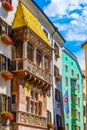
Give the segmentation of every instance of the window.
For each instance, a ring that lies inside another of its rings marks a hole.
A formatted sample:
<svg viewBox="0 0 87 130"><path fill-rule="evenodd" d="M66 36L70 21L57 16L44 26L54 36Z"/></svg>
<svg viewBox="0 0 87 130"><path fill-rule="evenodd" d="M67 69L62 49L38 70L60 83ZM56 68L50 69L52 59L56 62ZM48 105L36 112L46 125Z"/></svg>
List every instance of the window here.
<svg viewBox="0 0 87 130"><path fill-rule="evenodd" d="M68 61L68 57L64 58L67 60L65 61Z"/></svg>
<svg viewBox="0 0 87 130"><path fill-rule="evenodd" d="M76 109L72 109L72 119L77 119L77 110Z"/></svg>
<svg viewBox="0 0 87 130"><path fill-rule="evenodd" d="M57 89L55 89L55 100L59 102L60 100L60 91Z"/></svg>
<svg viewBox="0 0 87 130"><path fill-rule="evenodd" d="M65 71L68 72L68 65L65 65Z"/></svg>
<svg viewBox="0 0 87 130"><path fill-rule="evenodd" d="M63 126L62 125L62 120L60 115L56 115L56 117L57 127Z"/></svg>
<svg viewBox="0 0 87 130"><path fill-rule="evenodd" d="M50 66L48 58L45 56L44 58L45 66L45 70L48 71L50 70Z"/></svg>
<svg viewBox="0 0 87 130"><path fill-rule="evenodd" d="M78 130L81 130L80 127L81 126L78 126ZM84 130L86 130L85 127Z"/></svg>
<svg viewBox="0 0 87 130"><path fill-rule="evenodd" d="M80 85L78 83L77 86L78 94L80 91Z"/></svg>
<svg viewBox="0 0 87 130"><path fill-rule="evenodd" d="M78 130L78 126L74 125L72 125L72 130Z"/></svg>
<svg viewBox="0 0 87 130"><path fill-rule="evenodd" d="M73 94L71 96L71 100L72 104L77 104L77 96Z"/></svg>
<svg viewBox="0 0 87 130"><path fill-rule="evenodd" d="M68 77L65 77L65 84L68 88Z"/></svg>
<svg viewBox="0 0 87 130"><path fill-rule="evenodd" d="M39 115L42 115L42 103L43 102L39 101Z"/></svg>
<svg viewBox="0 0 87 130"><path fill-rule="evenodd" d="M51 112L47 110L47 122L51 122L52 121L51 118Z"/></svg>
<svg viewBox="0 0 87 130"><path fill-rule="evenodd" d="M37 65L41 67L41 52L37 50L36 53L36 61Z"/></svg>
<svg viewBox="0 0 87 130"><path fill-rule="evenodd" d="M80 98L78 98L78 105L80 108Z"/></svg>
<svg viewBox="0 0 87 130"><path fill-rule="evenodd" d="M0 70L2 70L6 69L6 57L4 57L4 56L0 54Z"/></svg>
<svg viewBox="0 0 87 130"><path fill-rule="evenodd" d="M78 121L80 121L80 112L78 112Z"/></svg>
<svg viewBox="0 0 87 130"><path fill-rule="evenodd" d="M58 53L59 55L59 49L58 45L54 42L54 53Z"/></svg>
<svg viewBox="0 0 87 130"><path fill-rule="evenodd" d="M76 80L75 79L71 79L71 87L72 89L76 89Z"/></svg>
<svg viewBox="0 0 87 130"><path fill-rule="evenodd" d="M15 51L16 55L16 58L22 58L23 56L23 43L20 41L16 41L15 45L15 49L16 53Z"/></svg>
<svg viewBox="0 0 87 130"><path fill-rule="evenodd" d="M37 92L32 90L30 93L30 98L28 97L26 97L26 111L28 111L32 113L42 115L42 101L39 101L38 98L38 93Z"/></svg>
<svg viewBox="0 0 87 130"><path fill-rule="evenodd" d="M83 110L84 116L86 116L86 107L84 105Z"/></svg>
<svg viewBox="0 0 87 130"><path fill-rule="evenodd" d="M27 58L32 61L33 61L33 49L32 45L28 43L27 46Z"/></svg>
<svg viewBox="0 0 87 130"><path fill-rule="evenodd" d="M15 104L16 102L16 95L14 93L12 96L12 104Z"/></svg>
<svg viewBox="0 0 87 130"><path fill-rule="evenodd" d="M47 38L48 38L48 33L44 28L43 30L44 32Z"/></svg>
<svg viewBox="0 0 87 130"><path fill-rule="evenodd" d="M69 124L66 124L66 130L69 130Z"/></svg>
<svg viewBox="0 0 87 130"><path fill-rule="evenodd" d="M0 98L0 112L6 111L10 111L11 109L11 102L10 97L5 96L7 95L2 95L1 93Z"/></svg>
<svg viewBox="0 0 87 130"><path fill-rule="evenodd" d="M77 78L79 81L79 74L77 74Z"/></svg>
<svg viewBox="0 0 87 130"><path fill-rule="evenodd" d="M74 70L72 69L71 71L71 75L74 76Z"/></svg>
<svg viewBox="0 0 87 130"><path fill-rule="evenodd" d="M0 34L6 34L7 32L7 25L0 17Z"/></svg>
<svg viewBox="0 0 87 130"><path fill-rule="evenodd" d="M54 64L54 76L59 76L59 68L57 68Z"/></svg>
<svg viewBox="0 0 87 130"><path fill-rule="evenodd" d="M71 62L71 65L73 65L73 62Z"/></svg>
<svg viewBox="0 0 87 130"><path fill-rule="evenodd" d="M28 97L26 97L26 111L29 111L30 107L29 109L30 102L30 98Z"/></svg>

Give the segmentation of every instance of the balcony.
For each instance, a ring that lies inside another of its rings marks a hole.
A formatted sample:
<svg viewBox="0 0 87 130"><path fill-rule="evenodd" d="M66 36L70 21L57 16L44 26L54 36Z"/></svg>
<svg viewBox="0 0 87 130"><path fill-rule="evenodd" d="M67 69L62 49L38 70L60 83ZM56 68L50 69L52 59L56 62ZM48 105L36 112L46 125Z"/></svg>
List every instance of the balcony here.
<svg viewBox="0 0 87 130"><path fill-rule="evenodd" d="M11 68L12 72L19 72L24 71L33 75L36 77L37 77L42 80L43 80L48 83L51 84L52 84L52 75L48 73L44 70L39 67L30 61L31 60L26 59L18 58L20 59L13 60L12 63Z"/></svg>
<svg viewBox="0 0 87 130"><path fill-rule="evenodd" d="M14 119L13 124L15 124L15 122L20 124L22 125L26 125L29 126L27 125L37 127L45 129L47 128L47 119L44 117L37 115L26 112L23 112L19 111L21 112L16 112L15 115L15 121Z"/></svg>

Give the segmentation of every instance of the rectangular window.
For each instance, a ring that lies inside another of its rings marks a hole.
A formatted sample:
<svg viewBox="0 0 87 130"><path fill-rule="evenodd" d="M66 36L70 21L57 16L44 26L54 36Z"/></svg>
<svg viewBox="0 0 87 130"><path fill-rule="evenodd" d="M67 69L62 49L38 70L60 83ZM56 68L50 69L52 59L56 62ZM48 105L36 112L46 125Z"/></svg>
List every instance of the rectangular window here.
<svg viewBox="0 0 87 130"><path fill-rule="evenodd" d="M47 38L48 38L48 33L44 28L43 30L44 32Z"/></svg>
<svg viewBox="0 0 87 130"><path fill-rule="evenodd" d="M59 102L60 100L60 91L57 89L55 89L55 100Z"/></svg>
<svg viewBox="0 0 87 130"><path fill-rule="evenodd" d="M30 98L28 97L26 97L26 111L28 112L30 108L29 105L30 107Z"/></svg>
<svg viewBox="0 0 87 130"><path fill-rule="evenodd" d="M78 105L80 108L80 98L78 98Z"/></svg>
<svg viewBox="0 0 87 130"><path fill-rule="evenodd" d="M79 81L79 74L77 74L77 78Z"/></svg>
<svg viewBox="0 0 87 130"><path fill-rule="evenodd" d="M0 54L0 70L2 70L6 69L6 57L4 57L4 56Z"/></svg>
<svg viewBox="0 0 87 130"><path fill-rule="evenodd" d="M12 96L12 104L15 104L16 102L16 95L14 93Z"/></svg>
<svg viewBox="0 0 87 130"><path fill-rule="evenodd" d="M54 65L54 76L59 76L59 68L56 68L58 67Z"/></svg>
<svg viewBox="0 0 87 130"><path fill-rule="evenodd" d="M71 79L71 88L76 89L76 80L75 79Z"/></svg>
<svg viewBox="0 0 87 130"><path fill-rule="evenodd" d="M59 55L59 46L57 45L58 44L54 42L54 53L58 53Z"/></svg>
<svg viewBox="0 0 87 130"><path fill-rule="evenodd" d="M61 126L62 126L62 120L60 115L56 115L57 128Z"/></svg>
<svg viewBox="0 0 87 130"><path fill-rule="evenodd" d="M66 130L69 130L69 124L66 124Z"/></svg>
<svg viewBox="0 0 87 130"><path fill-rule="evenodd" d="M6 34L7 32L7 25L0 17L0 34Z"/></svg>
<svg viewBox="0 0 87 130"><path fill-rule="evenodd" d="M71 96L71 100L72 104L77 104L77 96L73 94Z"/></svg>
<svg viewBox="0 0 87 130"><path fill-rule="evenodd" d="M74 76L74 70L72 69L71 71L71 75Z"/></svg>
<svg viewBox="0 0 87 130"><path fill-rule="evenodd" d="M80 91L80 85L78 83L77 86L78 94Z"/></svg>
<svg viewBox="0 0 87 130"><path fill-rule="evenodd" d="M77 110L76 109L72 109L72 119L75 119L73 120L77 119Z"/></svg>
<svg viewBox="0 0 87 130"><path fill-rule="evenodd" d="M51 122L52 121L51 118L51 112L47 110L47 122Z"/></svg>
<svg viewBox="0 0 87 130"><path fill-rule="evenodd" d="M78 112L78 121L80 121L80 112Z"/></svg>
<svg viewBox="0 0 87 130"><path fill-rule="evenodd" d="M39 67L41 67L41 52L37 50L36 51L36 62Z"/></svg>
<svg viewBox="0 0 87 130"><path fill-rule="evenodd" d="M68 65L65 65L65 71L68 72Z"/></svg>
<svg viewBox="0 0 87 130"><path fill-rule="evenodd" d="M8 111L12 109L10 109L11 107L10 98L5 95L2 95L2 106L1 104L2 108L2 111Z"/></svg>
<svg viewBox="0 0 87 130"><path fill-rule="evenodd" d="M65 77L65 84L68 88L68 77Z"/></svg>

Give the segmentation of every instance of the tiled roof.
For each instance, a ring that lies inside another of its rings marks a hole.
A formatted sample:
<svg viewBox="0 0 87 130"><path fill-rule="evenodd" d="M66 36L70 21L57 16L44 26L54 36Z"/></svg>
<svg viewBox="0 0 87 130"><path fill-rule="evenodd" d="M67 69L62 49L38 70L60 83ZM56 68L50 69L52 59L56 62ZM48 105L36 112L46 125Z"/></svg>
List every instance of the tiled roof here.
<svg viewBox="0 0 87 130"><path fill-rule="evenodd" d="M31 28L31 30L35 32L44 42L45 40L46 45L47 44L52 48L53 48L52 45L46 36L43 30L39 21L38 20L26 6L21 2L20 1L18 7L13 23L12 28L15 29L13 28L18 28L24 26L29 26L27 27Z"/></svg>

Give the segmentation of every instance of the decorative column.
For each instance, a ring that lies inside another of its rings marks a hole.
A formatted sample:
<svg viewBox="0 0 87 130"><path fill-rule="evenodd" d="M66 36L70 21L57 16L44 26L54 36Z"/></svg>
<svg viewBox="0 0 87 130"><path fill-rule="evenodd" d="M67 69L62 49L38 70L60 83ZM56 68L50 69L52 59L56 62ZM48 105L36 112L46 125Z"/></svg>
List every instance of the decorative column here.
<svg viewBox="0 0 87 130"><path fill-rule="evenodd" d="M36 63L36 53L37 47L35 45L33 55L33 61L35 65Z"/></svg>

